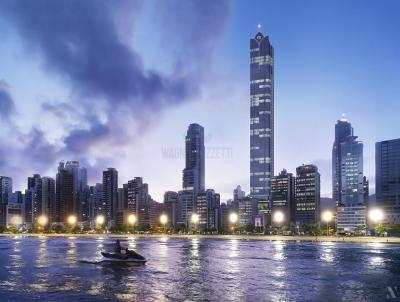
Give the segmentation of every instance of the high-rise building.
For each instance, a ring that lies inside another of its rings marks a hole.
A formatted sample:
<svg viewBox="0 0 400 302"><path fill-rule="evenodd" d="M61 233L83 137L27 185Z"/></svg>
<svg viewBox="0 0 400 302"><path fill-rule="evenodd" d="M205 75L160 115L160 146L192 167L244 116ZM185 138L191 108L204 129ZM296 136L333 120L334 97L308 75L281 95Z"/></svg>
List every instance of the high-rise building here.
<svg viewBox="0 0 400 302"><path fill-rule="evenodd" d="M102 202L103 188L103 183L98 183L97 182L95 186L90 186L89 189L89 195L88 199L89 207L89 219L91 226L95 226L96 217L99 215L104 215L105 218L105 205L104 207Z"/></svg>
<svg viewBox="0 0 400 302"><path fill-rule="evenodd" d="M320 216L320 175L317 166L313 165L303 165L296 168L295 202L296 206L295 213L295 218L296 224L300 226L309 225L313 225L319 222Z"/></svg>
<svg viewBox="0 0 400 302"><path fill-rule="evenodd" d="M258 210L257 205L257 200L249 196L239 200L238 219L238 225L241 227L245 227L249 225L254 225L255 223L255 217L257 216Z"/></svg>
<svg viewBox="0 0 400 302"><path fill-rule="evenodd" d="M55 222L54 218L55 214L56 197L55 186L55 181L53 178L47 177L42 177L41 180L42 196L42 200L41 213L38 215L44 215L48 217L50 223Z"/></svg>
<svg viewBox="0 0 400 302"><path fill-rule="evenodd" d="M173 191L168 191L164 193L164 211L168 218L168 224L174 226L176 226L180 220L180 214L181 214L179 201L178 200L178 193Z"/></svg>
<svg viewBox="0 0 400 302"><path fill-rule="evenodd" d="M183 190L192 190L195 196L199 192L203 192L205 189L205 157L204 134L204 128L197 124L190 124L187 133L186 138L185 149L186 165L183 171Z"/></svg>
<svg viewBox="0 0 400 302"><path fill-rule="evenodd" d="M236 208L238 208L238 201L246 196L245 193L246 192L242 190L240 185L239 185L234 189L233 194L233 206Z"/></svg>
<svg viewBox="0 0 400 302"><path fill-rule="evenodd" d="M194 212L195 208L195 196L193 191L191 190L183 190L178 192L178 196L179 206L181 212L178 218L179 220L178 224L182 224L188 227L190 223L191 217Z"/></svg>
<svg viewBox="0 0 400 302"><path fill-rule="evenodd" d="M142 177L136 177L132 180L128 180L127 191L127 211L136 215L137 220L136 224L144 226L150 224L150 198L148 190L148 184L144 183Z"/></svg>
<svg viewBox="0 0 400 302"><path fill-rule="evenodd" d="M67 161L64 165L64 169L70 172L73 176L73 190L75 207L77 216L79 221L83 222L87 222L88 212L88 201L87 201L89 194L88 195L87 175L87 171L85 167L81 167L79 161Z"/></svg>
<svg viewBox="0 0 400 302"><path fill-rule="evenodd" d="M332 171L333 197L337 206L337 212L336 227L338 233L353 233L365 231L366 223L366 211L363 166L363 143L357 140L357 136L353 136L353 129L350 123L344 117L335 124L335 139L332 151Z"/></svg>
<svg viewBox="0 0 400 302"><path fill-rule="evenodd" d="M384 209L385 215L385 219L384 223L389 224L400 224L400 139L395 139L378 142L376 144L375 158L376 168L376 205Z"/></svg>
<svg viewBox="0 0 400 302"><path fill-rule="evenodd" d="M353 129L350 123L344 118L340 119L342 120L338 120L335 126L335 139L333 144L332 153L332 197L337 205L341 204L341 200L342 184L341 185L342 177L342 171L341 162L342 158L341 143L345 141L349 136L353 136Z"/></svg>
<svg viewBox="0 0 400 302"><path fill-rule="evenodd" d="M284 220L283 225L289 225L295 222L295 178L292 173L288 173L284 168L279 174L280 175L272 177L271 192L271 202L272 210L271 214L273 218L275 212L282 212L284 215ZM274 224L274 221L271 222Z"/></svg>
<svg viewBox="0 0 400 302"><path fill-rule="evenodd" d="M53 221L57 223L66 224L69 216L72 215L77 216L76 204L74 197L74 178L72 173L64 168L64 164L60 163L56 177L56 201L55 206L53 210L55 214L54 215Z"/></svg>
<svg viewBox="0 0 400 302"><path fill-rule="evenodd" d="M31 191L32 193L32 221L27 222L33 225L34 225L38 217L43 214L44 210L43 208L42 189L42 180L40 175L35 173L32 177L28 177L27 185L27 189Z"/></svg>
<svg viewBox="0 0 400 302"><path fill-rule="evenodd" d="M198 193L196 199L196 213L199 217L199 221L197 225L200 229L218 229L218 209L220 205L220 195L216 193L213 189L209 189L204 192Z"/></svg>
<svg viewBox="0 0 400 302"><path fill-rule="evenodd" d="M349 136L340 143L341 156L340 160L341 174L340 186L341 190L338 206L355 206L364 205L363 170L363 146L362 142L358 141L356 136Z"/></svg>
<svg viewBox="0 0 400 302"><path fill-rule="evenodd" d="M12 193L12 181L11 177L4 176L0 176L0 227L6 227L7 225L7 206Z"/></svg>
<svg viewBox="0 0 400 302"><path fill-rule="evenodd" d="M260 31L254 37L250 39L250 195L255 198L266 200L270 199L271 178L274 174L274 50L269 40L269 36L264 36Z"/></svg>
<svg viewBox="0 0 400 302"><path fill-rule="evenodd" d="M105 215L108 225L114 225L116 211L118 200L118 171L114 168L109 168L103 172L103 194L102 201L105 206Z"/></svg>

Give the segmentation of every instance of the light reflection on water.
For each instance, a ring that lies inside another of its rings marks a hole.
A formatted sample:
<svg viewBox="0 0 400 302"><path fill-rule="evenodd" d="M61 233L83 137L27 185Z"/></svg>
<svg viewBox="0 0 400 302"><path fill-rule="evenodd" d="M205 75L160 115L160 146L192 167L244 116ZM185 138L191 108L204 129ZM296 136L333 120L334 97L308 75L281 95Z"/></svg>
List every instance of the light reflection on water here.
<svg viewBox="0 0 400 302"><path fill-rule="evenodd" d="M388 286L397 286L400 279L400 247L382 244L313 243L310 242L260 241L230 239L226 240L211 239L135 238L121 239L121 244L144 254L148 259L148 264L139 266L128 266L100 265L81 263L80 260L89 258L93 259L100 258L100 251L113 249L114 240L106 238L88 239L76 237L64 238L0 238L0 293L1 301L29 301L36 299L47 301L163 301L321 301L323 296L334 300L350 301L381 300L385 298ZM74 299L68 298L74 294Z"/></svg>

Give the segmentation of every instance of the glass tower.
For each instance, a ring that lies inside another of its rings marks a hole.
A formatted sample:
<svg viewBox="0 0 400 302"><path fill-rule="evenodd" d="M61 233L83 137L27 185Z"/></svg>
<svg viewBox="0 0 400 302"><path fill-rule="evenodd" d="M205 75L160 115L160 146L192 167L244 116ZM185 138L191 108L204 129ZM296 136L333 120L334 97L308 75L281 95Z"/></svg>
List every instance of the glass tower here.
<svg viewBox="0 0 400 302"><path fill-rule="evenodd" d="M389 140L376 143L376 197L377 205L382 206L394 206L398 207L400 213L400 139L395 139L393 140Z"/></svg>
<svg viewBox="0 0 400 302"><path fill-rule="evenodd" d="M341 120L338 120L335 126L335 140L333 144L332 153L332 196L337 205L341 204L341 193L342 189L341 182L342 178L341 167L341 160L342 156L341 147L341 143L346 140L346 138L353 135L353 129L350 123L346 119L342 118Z"/></svg>
<svg viewBox="0 0 400 302"><path fill-rule="evenodd" d="M274 51L268 37L259 32L254 37L250 39L250 194L253 198L270 200L271 180L274 170L274 78L273 65Z"/></svg>
<svg viewBox="0 0 400 302"><path fill-rule="evenodd" d="M339 206L349 206L364 205L364 190L363 167L363 146L362 142L358 141L356 136L349 136L346 140L341 143L341 181L341 194Z"/></svg>
<svg viewBox="0 0 400 302"><path fill-rule="evenodd" d="M192 190L196 196L196 194L205 190L205 157L204 134L204 128L197 124L190 124L187 132L186 139L185 154L186 152L186 165L183 171L183 190Z"/></svg>

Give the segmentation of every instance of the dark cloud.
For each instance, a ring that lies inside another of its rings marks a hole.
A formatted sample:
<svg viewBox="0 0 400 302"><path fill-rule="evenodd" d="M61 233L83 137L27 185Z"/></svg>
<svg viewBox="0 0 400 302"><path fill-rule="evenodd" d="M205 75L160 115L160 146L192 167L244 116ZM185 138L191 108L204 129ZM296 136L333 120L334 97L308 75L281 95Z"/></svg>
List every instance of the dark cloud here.
<svg viewBox="0 0 400 302"><path fill-rule="evenodd" d="M130 102L132 106L137 104L151 106L154 110L166 104L188 100L190 94L194 92L191 80L185 77L172 78L163 75L153 70L145 70L141 63L141 59L136 52L121 41L114 20L116 10L110 7L130 3L126 1L96 1L88 0L50 1L46 0L30 1L15 1L6 1L3 5L4 12L9 17L31 49L37 50L41 55L48 69L68 80L74 90L87 97L102 97L111 103L122 102ZM132 9L138 9L135 4Z"/></svg>
<svg viewBox="0 0 400 302"><path fill-rule="evenodd" d="M0 80L0 119L7 120L9 120L10 116L15 112L14 102L9 92L8 91L8 86L5 82Z"/></svg>
<svg viewBox="0 0 400 302"><path fill-rule="evenodd" d="M91 146L97 142L104 140L108 136L110 129L107 125L102 123L94 116L89 116L88 119L89 123L89 127L86 129L77 129L72 131L65 137L64 141L66 150L67 150L73 154L78 154L85 151Z"/></svg>
<svg viewBox="0 0 400 302"><path fill-rule="evenodd" d="M13 0L0 1L0 18L6 19L16 30L27 49L27 54L33 54L32 59L41 61L48 72L67 83L75 100L61 103L45 102L41 107L42 111L56 116L66 133L61 139L60 144L56 145L48 141L41 127L35 124L27 135L16 129L14 134L24 141L24 147L14 150L14 158L25 158L20 164L29 163L40 171L49 168L58 160L66 157L78 159L91 167L111 160L112 156L97 159L97 163L86 161L90 156L90 149L98 144L108 143L112 153L112 147L121 144L130 144L154 123L165 108L197 98L201 94L202 78L209 65L216 43L224 29L229 11L229 1L199 1L159 1L153 16L162 20L159 35L149 38L162 40L164 36L168 40L164 44L166 48L177 50L172 52L174 56L171 60L175 68L167 74L143 66L141 57L132 43L132 29L145 1L67 0L37 0L33 1ZM0 118L5 118L14 112L14 103L9 93L0 86ZM99 108L104 105L103 112L105 116L99 117ZM0 152L6 147L0 141Z"/></svg>

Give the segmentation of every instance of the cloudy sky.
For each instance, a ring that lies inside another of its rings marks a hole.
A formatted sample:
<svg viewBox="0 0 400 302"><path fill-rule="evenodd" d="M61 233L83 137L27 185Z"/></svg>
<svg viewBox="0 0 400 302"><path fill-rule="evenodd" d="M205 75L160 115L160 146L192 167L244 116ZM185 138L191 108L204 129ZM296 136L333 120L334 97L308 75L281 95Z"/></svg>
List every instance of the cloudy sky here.
<svg viewBox="0 0 400 302"><path fill-rule="evenodd" d="M238 183L249 192L249 40L256 32L258 23L262 24L262 31L269 36L275 48L275 81L276 173L284 167L292 172L303 163L316 163L322 173L322 196L331 196L331 152L335 121L345 113L355 129L355 133L364 143L365 174L369 177L374 192L374 145L376 141L400 137L400 68L399 1L382 1L219 1L215 0L175 1L167 0L117 1L0 1L0 174L14 177L14 189L24 190L27 175L34 173L55 177L58 161L76 159L88 168L90 183L101 181L101 170L111 166L119 170L120 184L136 176L143 176L150 186L150 193L160 202L165 190L180 190L184 160L184 136L189 123L196 122L204 126L206 149L206 185L221 193L223 201L230 197L233 189Z"/></svg>

